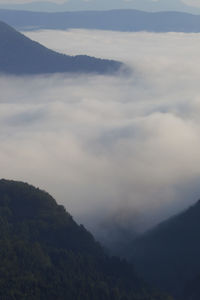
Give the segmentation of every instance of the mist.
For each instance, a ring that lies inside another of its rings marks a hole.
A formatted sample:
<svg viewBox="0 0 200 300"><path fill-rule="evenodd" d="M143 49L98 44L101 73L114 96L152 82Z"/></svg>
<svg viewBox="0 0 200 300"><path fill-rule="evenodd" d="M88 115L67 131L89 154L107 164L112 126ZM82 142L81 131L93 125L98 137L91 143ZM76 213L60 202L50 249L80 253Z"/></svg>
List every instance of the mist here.
<svg viewBox="0 0 200 300"><path fill-rule="evenodd" d="M143 231L192 204L199 198L200 162L199 150L200 146L200 87L199 83L200 73L200 59L199 55L200 43L200 34L169 33L165 34L141 33L123 33L103 31L72 30L70 31L42 31L25 33L30 37L59 52L70 54L86 54L99 57L117 59L129 65L134 72L128 76L71 75L58 74L42 76L16 77L0 76L1 95L0 100L0 177L25 181L46 190L73 215L76 221L83 224L101 239L105 239L105 232L111 231L115 228L124 230Z"/></svg>

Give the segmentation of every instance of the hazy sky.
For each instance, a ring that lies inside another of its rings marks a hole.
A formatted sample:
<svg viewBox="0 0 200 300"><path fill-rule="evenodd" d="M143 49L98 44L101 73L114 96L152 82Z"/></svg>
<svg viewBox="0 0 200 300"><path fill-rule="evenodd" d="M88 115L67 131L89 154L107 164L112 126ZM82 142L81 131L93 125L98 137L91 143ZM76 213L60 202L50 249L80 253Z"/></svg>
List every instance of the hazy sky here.
<svg viewBox="0 0 200 300"><path fill-rule="evenodd" d="M200 0L70 0L66 1L58 0L51 0L53 1L45 0L41 1L33 0L11 0L7 1L3 0L0 0L0 7L7 8L27 9L34 10L59 11L69 10L100 9L107 9L128 8L132 8L141 9L149 11L168 10L175 10L186 11L196 13L200 12L200 10L195 10L198 8L200 9Z"/></svg>
<svg viewBox="0 0 200 300"><path fill-rule="evenodd" d="M9 0L9 3L13 3L22 4L37 2L39 3L46 2L59 4L68 3L72 1L72 0L67 0L69 1L63 0L45 0L41 1L35 0ZM196 6L200 6L199 0L180 0L179 2L186 3L186 4ZM114 3L125 2L130 2L130 4L131 4L135 2L136 4L137 0L122 0L118 1L114 0L107 0L108 5L110 1L111 4L112 2L114 6L116 4ZM168 1L164 0L139 0L144 3L149 3L153 2L162 3L162 4L166 2L170 3L167 5L170 5L171 4L169 0ZM74 1L78 3L85 2L92 2L94 3L99 1L100 3L100 0L73 0ZM1 3L7 4L7 1L3 0L0 0L0 4ZM177 2L179 1L174 0L176 2Z"/></svg>
<svg viewBox="0 0 200 300"><path fill-rule="evenodd" d="M1 97L0 102L0 177L9 178L26 181L48 191L80 221L90 228L102 229L107 220L117 219L124 226L129 225L145 228L182 209L199 199L200 161L199 151L200 145L200 87L199 83L200 73L200 58L199 54L200 42L199 34L168 33L164 34L142 33L124 33L104 31L72 30L68 31L43 31L26 33L31 37L61 52L71 54L87 54L100 57L118 59L131 65L134 73L128 77L120 76L77 76L66 75L38 76L25 78L0 76Z"/></svg>

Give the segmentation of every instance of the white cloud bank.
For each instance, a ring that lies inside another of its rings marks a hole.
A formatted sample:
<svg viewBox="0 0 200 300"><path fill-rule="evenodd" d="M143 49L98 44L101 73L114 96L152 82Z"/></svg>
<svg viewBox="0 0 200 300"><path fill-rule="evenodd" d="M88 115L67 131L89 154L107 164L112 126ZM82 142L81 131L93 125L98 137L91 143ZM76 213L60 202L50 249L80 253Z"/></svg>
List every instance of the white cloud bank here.
<svg viewBox="0 0 200 300"><path fill-rule="evenodd" d="M91 55L122 60L134 68L133 75L129 77L79 76L70 76L58 75L28 78L0 77L1 96L0 101L0 177L27 181L48 191L78 219L90 228L101 226L106 219L115 216L124 222L124 214L127 222L142 228L154 224L163 218L178 211L197 200L200 194L199 182L200 178L200 87L199 83L200 73L200 59L199 55L200 41L198 34L169 33L165 34L139 33L125 33L79 30L65 31L46 31L26 33L27 35L55 49L71 54L87 53Z"/></svg>

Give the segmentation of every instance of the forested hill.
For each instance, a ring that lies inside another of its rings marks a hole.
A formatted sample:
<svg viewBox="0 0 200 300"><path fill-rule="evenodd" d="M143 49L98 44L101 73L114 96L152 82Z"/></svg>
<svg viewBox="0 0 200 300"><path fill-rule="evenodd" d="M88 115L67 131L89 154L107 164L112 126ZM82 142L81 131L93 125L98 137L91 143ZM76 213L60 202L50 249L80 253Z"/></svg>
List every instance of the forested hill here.
<svg viewBox="0 0 200 300"><path fill-rule="evenodd" d="M98 11L61 12L55 13L36 12L12 10L4 10L0 9L0 19L18 29L23 30L52 29L68 29L73 28L96 29L106 30L125 31L139 31L162 32L200 32L200 15L196 15L180 12L148 12L132 9L120 10Z"/></svg>
<svg viewBox="0 0 200 300"><path fill-rule="evenodd" d="M171 299L170 297L162 296L148 288L135 274L132 266L125 262L117 258L112 258L106 255L99 244L95 241L91 234L82 226L77 225L69 214L65 210L62 206L58 205L52 197L47 193L25 183L4 180L0 180L0 290L0 299L31 300L67 300L167 300Z"/></svg>
<svg viewBox="0 0 200 300"><path fill-rule="evenodd" d="M36 74L65 72L88 73L111 74L119 71L122 66L122 63L111 60L105 60L87 56L86 55L72 56L64 55L51 50L43 46L36 42L31 40L8 25L0 21L0 73L3 73L17 75Z"/></svg>
<svg viewBox="0 0 200 300"><path fill-rule="evenodd" d="M200 200L194 205L182 213L162 223L158 226L133 242L129 249L129 253L135 263L137 268L146 279L161 288L176 295L181 300L200 300L200 217Z"/></svg>

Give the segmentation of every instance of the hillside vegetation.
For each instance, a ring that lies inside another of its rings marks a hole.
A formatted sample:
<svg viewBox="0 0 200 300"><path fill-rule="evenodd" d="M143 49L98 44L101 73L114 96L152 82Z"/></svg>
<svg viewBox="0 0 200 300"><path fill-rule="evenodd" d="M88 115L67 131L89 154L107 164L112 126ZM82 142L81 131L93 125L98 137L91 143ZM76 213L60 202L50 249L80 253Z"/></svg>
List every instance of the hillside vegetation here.
<svg viewBox="0 0 200 300"><path fill-rule="evenodd" d="M200 251L200 201L199 201L187 210L178 215L173 217L162 223L152 230L144 234L134 241L129 246L126 254L130 255L136 266L138 271L150 282L160 288L177 296L181 300L195 300L200 299L200 259L199 255Z"/></svg>
<svg viewBox="0 0 200 300"><path fill-rule="evenodd" d="M137 277L132 266L126 262L114 257L110 257L106 255L101 247L84 227L76 224L70 214L66 212L63 206L58 205L52 197L47 193L25 183L4 180L0 180L0 187L0 299L12 300L33 299L56 300L54 299L87 300L166 300L172 299L166 296L163 296L147 287L142 280Z"/></svg>

